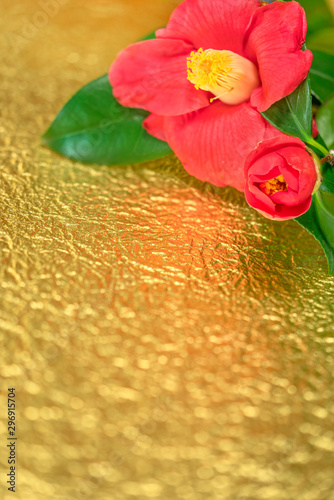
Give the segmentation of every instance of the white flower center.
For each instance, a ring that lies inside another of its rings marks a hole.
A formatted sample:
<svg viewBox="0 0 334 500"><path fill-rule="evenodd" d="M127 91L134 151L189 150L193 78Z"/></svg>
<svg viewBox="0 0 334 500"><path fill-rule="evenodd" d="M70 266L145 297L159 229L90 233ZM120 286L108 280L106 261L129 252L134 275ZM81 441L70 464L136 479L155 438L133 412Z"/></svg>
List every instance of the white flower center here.
<svg viewBox="0 0 334 500"><path fill-rule="evenodd" d="M190 82L195 85L196 90L201 89L210 92L216 96L213 100L218 99L227 104L236 105L246 101L250 98L252 91L260 85L259 73L255 65L247 59L233 52L226 50L218 50L208 49L204 51L201 47L198 51L193 51L187 59L187 77Z"/></svg>

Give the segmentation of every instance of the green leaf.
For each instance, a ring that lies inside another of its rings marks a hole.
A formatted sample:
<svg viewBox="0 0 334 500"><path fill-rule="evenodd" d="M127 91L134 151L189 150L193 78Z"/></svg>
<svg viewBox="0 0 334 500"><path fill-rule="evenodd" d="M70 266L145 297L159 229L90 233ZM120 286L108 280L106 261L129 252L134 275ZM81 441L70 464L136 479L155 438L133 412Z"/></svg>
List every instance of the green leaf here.
<svg viewBox="0 0 334 500"><path fill-rule="evenodd" d="M334 273L334 211L329 210L323 199L323 195L318 191L313 197L312 204L308 212L297 218L295 220L312 234L318 241L324 250L328 263L330 276ZM334 195L330 195L333 199L334 199Z"/></svg>
<svg viewBox="0 0 334 500"><path fill-rule="evenodd" d="M298 137L302 140L307 142L310 137L312 138L312 105L309 81L307 77L290 95L277 102L262 114L267 121L280 130L288 135Z"/></svg>
<svg viewBox="0 0 334 500"><path fill-rule="evenodd" d="M330 11L327 5L325 0L299 0L299 2L305 10L307 19L308 31L308 35L309 35L322 29L333 25L333 19ZM309 45L308 41L307 43L308 47Z"/></svg>
<svg viewBox="0 0 334 500"><path fill-rule="evenodd" d="M332 167L327 163L322 167L322 169L323 181L320 187L320 189L322 192L325 197L325 193L330 193L334 194L334 168ZM334 211L334 206L333 208L333 213Z"/></svg>
<svg viewBox="0 0 334 500"><path fill-rule="evenodd" d="M307 40L307 45L309 49L313 50L317 50L325 52L329 54L334 54L334 28L333 27L329 28L323 29L312 34Z"/></svg>
<svg viewBox="0 0 334 500"><path fill-rule="evenodd" d="M315 208L318 222L326 241L328 247L323 247L325 251L328 260L330 273L333 274L334 272L334 195L328 193L326 196L319 191L314 195L315 201Z"/></svg>
<svg viewBox="0 0 334 500"><path fill-rule="evenodd" d="M142 162L159 158L170 153L171 149L166 143L155 138L146 132L142 126L143 120L150 114L142 110L123 107L115 99L112 94L112 89L109 83L107 74L85 86L73 96L60 112L42 138L42 142L55 151L71 159L86 163L103 164L110 165Z"/></svg>
<svg viewBox="0 0 334 500"><path fill-rule="evenodd" d="M329 149L334 149L334 95L327 103L320 108L317 114L317 123L319 131L322 137Z"/></svg>
<svg viewBox="0 0 334 500"><path fill-rule="evenodd" d="M312 92L319 101L323 102L334 93L334 55L331 55L324 52L313 50L313 61L311 69L309 74Z"/></svg>

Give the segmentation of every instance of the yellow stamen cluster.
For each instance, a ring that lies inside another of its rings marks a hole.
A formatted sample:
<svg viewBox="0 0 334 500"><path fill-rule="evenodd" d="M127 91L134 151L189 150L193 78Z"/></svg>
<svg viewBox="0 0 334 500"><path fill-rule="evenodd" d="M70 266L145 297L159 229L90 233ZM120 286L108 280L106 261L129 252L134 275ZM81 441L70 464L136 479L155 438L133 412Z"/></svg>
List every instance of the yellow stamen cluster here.
<svg viewBox="0 0 334 500"><path fill-rule="evenodd" d="M193 51L187 59L187 79L197 88L212 93L215 97L211 99L211 102L218 99L226 104L232 105L236 105L246 101L250 98L252 91L260 85L259 73L256 66L249 60L231 51L225 50L205 49L201 48L197 51Z"/></svg>
<svg viewBox="0 0 334 500"><path fill-rule="evenodd" d="M260 188L262 192L269 196L281 191L288 191L288 186L282 174L259 185Z"/></svg>
<svg viewBox="0 0 334 500"><path fill-rule="evenodd" d="M229 92L233 89L233 78L227 76L232 72L232 56L226 51L218 51L211 49L204 50L201 48L197 51L193 51L187 59L187 77L190 82L194 84L196 89L208 90L219 87L224 91Z"/></svg>

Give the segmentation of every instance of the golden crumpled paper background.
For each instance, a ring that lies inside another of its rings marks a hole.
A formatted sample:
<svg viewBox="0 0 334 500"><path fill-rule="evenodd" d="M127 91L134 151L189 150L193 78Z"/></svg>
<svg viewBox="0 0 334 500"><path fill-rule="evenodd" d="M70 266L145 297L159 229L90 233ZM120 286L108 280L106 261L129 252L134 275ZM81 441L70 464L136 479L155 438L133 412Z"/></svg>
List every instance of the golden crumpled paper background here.
<svg viewBox="0 0 334 500"><path fill-rule="evenodd" d="M328 277L325 256L315 240L293 221L273 224L248 207L241 193L204 184L188 176L174 156L147 164L112 167L89 166L71 162L40 146L39 137L71 95L86 83L107 72L110 63L120 49L165 23L177 2L170 0L97 0L89 2L74 0L16 1L0 0L2 41L1 60L1 155L0 178L1 212L1 399L1 498L27 500L123 500L127 499L196 500L334 500L334 380L333 277ZM7 388L15 386L17 395L17 493L8 492L4 477L8 471L6 446L7 426Z"/></svg>

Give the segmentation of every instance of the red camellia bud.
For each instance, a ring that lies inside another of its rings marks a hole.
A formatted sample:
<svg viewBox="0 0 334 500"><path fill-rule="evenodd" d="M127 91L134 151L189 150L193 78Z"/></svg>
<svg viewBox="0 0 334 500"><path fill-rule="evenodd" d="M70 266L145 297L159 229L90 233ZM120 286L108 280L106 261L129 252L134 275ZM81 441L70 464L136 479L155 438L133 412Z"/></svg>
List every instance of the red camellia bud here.
<svg viewBox="0 0 334 500"><path fill-rule="evenodd" d="M245 165L245 196L249 205L257 210L268 219L283 220L299 217L309 209L312 201L312 195L319 187L321 180L318 158L312 151L306 148L304 143L298 138L279 135L279 136L260 142L254 151L248 155Z"/></svg>

